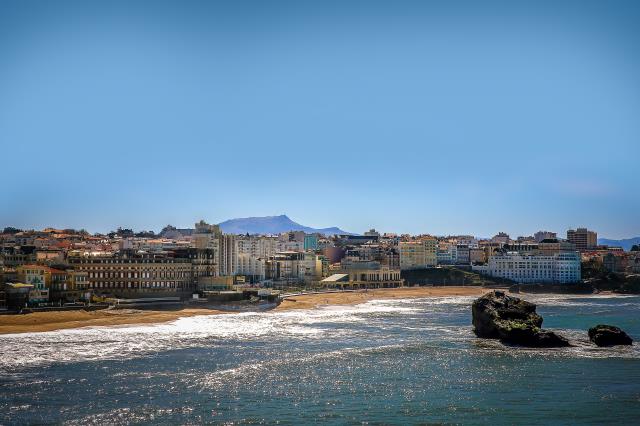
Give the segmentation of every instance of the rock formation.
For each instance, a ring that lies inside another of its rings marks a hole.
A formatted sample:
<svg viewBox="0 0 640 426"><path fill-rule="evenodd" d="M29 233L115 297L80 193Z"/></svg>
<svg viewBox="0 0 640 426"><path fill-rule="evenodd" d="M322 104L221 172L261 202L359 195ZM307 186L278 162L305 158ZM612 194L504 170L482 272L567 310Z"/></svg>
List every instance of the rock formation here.
<svg viewBox="0 0 640 426"><path fill-rule="evenodd" d="M630 345L632 344L632 339L624 331L617 327L609 325L600 324L593 327L588 330L589 339L598 346Z"/></svg>
<svg viewBox="0 0 640 426"><path fill-rule="evenodd" d="M568 340L551 331L541 329L543 318L536 313L536 305L518 298L507 295L500 291L494 291L479 298L472 304L472 320L474 328L474 332L478 337L498 339L504 343L530 347L561 347L570 346Z"/></svg>

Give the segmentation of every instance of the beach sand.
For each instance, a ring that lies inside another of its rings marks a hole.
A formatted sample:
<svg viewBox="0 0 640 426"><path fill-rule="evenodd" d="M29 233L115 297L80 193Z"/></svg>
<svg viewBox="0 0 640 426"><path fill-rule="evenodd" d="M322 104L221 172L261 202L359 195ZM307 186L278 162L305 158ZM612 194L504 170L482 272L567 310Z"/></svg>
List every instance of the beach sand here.
<svg viewBox="0 0 640 426"><path fill-rule="evenodd" d="M129 310L69 311L45 312L39 312L21 315L0 315L0 334L7 334L31 332L42 332L92 326L132 325L168 322L183 317L189 317L197 315L228 314L234 313L200 308L189 308L175 311ZM413 298L455 296L479 296L491 290L480 287L447 286L445 287L407 287L401 288L365 290L354 292L343 292L301 295L288 298L281 303L274 311L284 311L294 309L310 309L324 305L345 305L361 303L376 299Z"/></svg>
<svg viewBox="0 0 640 426"><path fill-rule="evenodd" d="M448 286L444 287L411 287L380 289L372 289L353 292L346 292L311 294L291 297L284 300L275 310L278 311L296 309L308 309L323 305L335 305L356 304L365 302L376 299L413 298L434 297L457 296L480 296L492 290L480 287L464 286Z"/></svg>
<svg viewBox="0 0 640 426"><path fill-rule="evenodd" d="M103 326L126 325L157 323L172 321L182 317L188 317L198 315L220 314L226 312L199 308L189 308L175 311L159 311L124 309L89 311L71 311L39 312L21 315L0 315L0 334L7 334L31 332L42 332L92 326Z"/></svg>

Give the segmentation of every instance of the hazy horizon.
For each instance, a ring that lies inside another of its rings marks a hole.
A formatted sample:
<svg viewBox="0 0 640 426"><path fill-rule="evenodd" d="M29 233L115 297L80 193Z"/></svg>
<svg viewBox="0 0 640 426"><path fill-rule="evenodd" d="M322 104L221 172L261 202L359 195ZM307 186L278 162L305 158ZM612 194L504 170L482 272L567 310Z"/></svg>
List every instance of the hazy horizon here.
<svg viewBox="0 0 640 426"><path fill-rule="evenodd" d="M487 237L504 230L514 237L548 229L562 236L568 228L587 227L611 239L638 237L640 132L640 4L631 1L481 2L266 2L155 2L7 1L0 4L0 138L5 183L0 190L0 225L22 228L70 227L103 233L119 227L159 231L164 225L191 226L200 218L212 223L240 217L287 214L292 220L311 227L336 227L359 234L370 228L396 233L469 234Z"/></svg>

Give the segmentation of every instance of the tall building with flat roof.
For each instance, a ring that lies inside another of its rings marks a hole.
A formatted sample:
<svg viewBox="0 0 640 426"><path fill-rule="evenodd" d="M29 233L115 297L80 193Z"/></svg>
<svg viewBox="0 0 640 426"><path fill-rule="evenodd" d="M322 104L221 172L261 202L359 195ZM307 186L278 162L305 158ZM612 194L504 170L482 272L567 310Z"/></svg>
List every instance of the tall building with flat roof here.
<svg viewBox="0 0 640 426"><path fill-rule="evenodd" d="M567 240L571 243L575 244L577 250L581 251L592 249L597 246L597 233L589 230L585 228L578 228L575 230L571 229L567 231Z"/></svg>
<svg viewBox="0 0 640 426"><path fill-rule="evenodd" d="M437 266L437 240L429 238L417 241L401 241L398 246L399 250L400 266L400 270L423 269Z"/></svg>

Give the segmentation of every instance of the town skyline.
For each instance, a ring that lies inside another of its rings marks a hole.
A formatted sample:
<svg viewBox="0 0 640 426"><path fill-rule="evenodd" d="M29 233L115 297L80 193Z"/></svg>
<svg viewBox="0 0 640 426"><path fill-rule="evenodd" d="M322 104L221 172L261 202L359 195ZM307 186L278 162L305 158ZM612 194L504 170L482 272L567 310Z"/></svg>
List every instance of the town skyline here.
<svg viewBox="0 0 640 426"><path fill-rule="evenodd" d="M472 232L464 232L438 233L425 231L417 232L398 232L391 230L382 230L372 226L366 227L361 232L357 232L337 226L330 226L321 228L311 226L294 221L286 214L266 216L250 216L242 218L234 218L219 222L209 221L202 218L198 220L218 225L229 222L251 220L257 219L256 223L251 222L253 226L261 227L260 220L285 218L287 223L293 224L290 228L283 224L279 224L279 230L272 232L254 232L243 230L238 232L232 231L222 231L231 234L276 235L284 232L303 231L308 234L314 233L323 234L328 236L345 234L362 235L369 231L376 231L382 234L411 235L430 235L440 237L470 235L476 238L488 240L503 232L513 238L526 238L531 237L538 232L549 232L557 234L562 239L567 231L583 228L594 229L590 226L575 226L560 230L543 227L539 227L533 231L526 233L510 232L504 229L500 229L486 235ZM136 233L152 232L159 236L166 227L173 227L179 229L194 229L193 220L190 225L185 225L169 223L157 228L145 227L139 228L121 225L106 227L104 231L95 231L82 226L55 226L49 225L37 227L22 227L0 224L0 231L13 228L24 231L51 229L64 229L83 230L91 234L100 234L104 235L121 230L130 230ZM640 238L638 235L631 235L615 238L598 233L599 239L612 240L634 240Z"/></svg>

